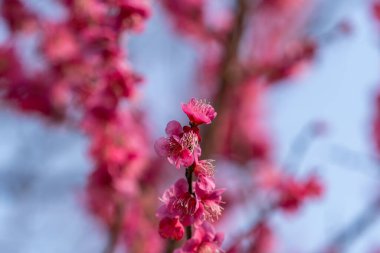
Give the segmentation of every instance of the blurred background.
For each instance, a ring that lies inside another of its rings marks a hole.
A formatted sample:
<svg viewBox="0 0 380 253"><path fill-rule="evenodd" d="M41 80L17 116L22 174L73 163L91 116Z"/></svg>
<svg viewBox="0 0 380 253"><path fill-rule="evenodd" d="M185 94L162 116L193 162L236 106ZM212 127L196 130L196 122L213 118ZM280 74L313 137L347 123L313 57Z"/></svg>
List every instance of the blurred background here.
<svg viewBox="0 0 380 253"><path fill-rule="evenodd" d="M312 141L299 163L299 175L318 172L325 186L325 194L321 199L311 202L300 210L298 215L275 214L272 219L281 248L275 252L316 252L344 228L349 225L366 210L380 192L379 170L372 132L376 96L380 86L379 62L380 54L378 29L370 13L370 2L361 0L354 1L319 1L312 15L313 24L310 32L315 35L326 34L344 20L352 29L351 33L337 36L325 43L307 71L296 78L272 87L267 92L264 107L267 123L273 144L276 163L283 164L290 162L297 142L314 122L323 122L327 133ZM48 124L36 116L22 114L1 104L0 113L0 253L37 253L100 252L106 243L104 228L85 209L83 192L93 163L88 156L89 143L85 135L69 127ZM132 35L125 40L129 60L137 71L145 77L145 83L139 88L136 100L146 112L154 138L161 136L167 122L175 118L187 122L181 112L179 104L198 94L194 86L197 67L201 60L191 42L177 35L159 3L152 2L152 17L146 21L145 30L141 33ZM370 227L351 243L346 252L354 253L373 252L380 247L380 222L374 219ZM26 0L27 4L48 17L57 18L59 11L52 0ZM0 22L0 42L5 41L8 35L4 22ZM234 229L244 228L246 219L238 218ZM26 50L33 39L24 41ZM224 177L223 171L217 171L218 178ZM227 224L220 224L220 231Z"/></svg>

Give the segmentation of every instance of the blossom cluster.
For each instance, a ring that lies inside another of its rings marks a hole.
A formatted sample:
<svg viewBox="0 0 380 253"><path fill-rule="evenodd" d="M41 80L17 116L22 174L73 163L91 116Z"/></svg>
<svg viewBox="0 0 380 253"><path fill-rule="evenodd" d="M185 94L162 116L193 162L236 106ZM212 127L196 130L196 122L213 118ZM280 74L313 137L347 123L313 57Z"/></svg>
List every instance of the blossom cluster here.
<svg viewBox="0 0 380 253"><path fill-rule="evenodd" d="M278 206L283 210L289 212L293 212L299 209L302 204L308 199L318 198L322 195L323 191L323 187L320 181L320 179L313 175L303 180L297 180L291 176L286 176L279 182L278 186Z"/></svg>
<svg viewBox="0 0 380 253"><path fill-rule="evenodd" d="M262 110L261 101L266 94L267 87L286 79L297 76L305 70L316 55L318 43L307 34L302 32L307 23L308 13L314 8L313 1L298 0L234 1L233 7L210 0L161 0L162 5L177 30L181 34L196 41L201 59L198 74L205 95L211 99L220 96L225 106L220 112L223 116L222 123L214 133L219 136L217 147L215 151L230 160L245 164L251 160L265 160L270 157L271 141L267 132L267 128L263 122L265 118ZM244 50L244 54L238 54L230 69L223 65L232 49L227 39L235 37L235 32L240 29L244 33L239 44ZM220 79L225 70L236 79L228 81L228 96L221 97L217 90L221 89ZM237 29L239 19L243 20L243 27ZM242 3L241 9L237 6ZM244 14L245 18L239 17Z"/></svg>
<svg viewBox="0 0 380 253"><path fill-rule="evenodd" d="M198 76L207 96L214 100L219 115L217 122L215 109L205 101L193 99L182 105L182 109L189 119L189 124L184 126L177 121L170 121L165 128L166 135L155 143L156 152L179 170L184 170L185 178L178 179L160 198L162 205L157 212L159 233L155 229L156 221L154 217L156 190L160 185L157 174L163 175L160 161L153 162L149 151L150 141L144 121L144 114L132 106L132 98L143 79L129 64L126 51L121 44L133 32L139 32L150 15L148 0L60 0L54 1L64 10L62 17L44 18L19 0L1 0L1 15L9 32L6 42L0 45L0 100L25 113L37 112L45 118L58 123L73 123L83 131L89 139L89 152L94 168L89 177L87 188L87 202L91 211L104 223L117 244L119 237L126 240L128 253L153 253L164 252L164 239L180 240L186 236L187 241L176 253L221 252L222 234L216 232L212 224L220 218L223 209L231 208L242 197L226 192L224 199L229 198L225 206L222 200L223 189L216 188L214 160L202 158L201 142L213 148L202 153L218 154L238 167L253 172L253 180L242 180L240 188L250 193L249 201L259 192L266 192L271 209L294 213L309 199L320 196L323 191L322 183L313 175L301 181L289 173L269 168L273 165L272 144L265 123L264 100L268 89L278 82L297 75L308 66L318 50L318 43L302 32L313 1L299 0L271 0L261 1L235 0L237 8L222 8L222 1L200 0L160 0L179 33L197 41L202 57ZM258 220L243 235L232 241L228 252L271 252L275 241L267 212L257 205ZM33 54L36 58L31 65L21 56L18 40L27 37L39 36ZM378 147L380 151L380 117L376 117L374 130ZM201 132L200 126L212 123L211 133ZM378 2L372 10L379 20L380 8ZM219 10L214 13L211 9L211 2L218 2ZM238 8L239 3L245 3L244 8ZM254 187L257 180L261 180L259 184Z"/></svg>
<svg viewBox="0 0 380 253"><path fill-rule="evenodd" d="M222 197L223 189L216 189L214 176L215 168L212 160L200 160L201 152L200 146L201 138L199 126L203 124L210 124L217 114L212 106L204 101L192 98L188 103L182 104L182 110L188 117L190 121L189 125L183 126L178 121L171 121L166 125L166 130L167 137L163 137L157 140L155 144L156 151L161 157L166 157L169 162L178 169L186 168L186 178L179 179L173 186L166 190L161 199L163 204L159 209L157 214L160 218L159 233L163 238L167 238L175 240L180 240L184 237L186 227L186 235L188 240L181 249L176 250L177 253L206 252L219 252L222 240L222 234L216 234L210 223L216 221L222 213ZM190 233L193 226L195 230L193 237ZM193 173L197 179L193 182Z"/></svg>
<svg viewBox="0 0 380 253"><path fill-rule="evenodd" d="M160 239L152 229L152 221L148 219L152 215L145 210L154 209L143 205L150 196L141 192L143 177L148 168L150 156L149 149L149 137L146 133L143 114L125 102L133 97L139 84L143 81L142 77L134 71L127 58L127 53L122 43L128 37L130 32L138 32L143 28L145 20L150 16L149 2L145 0L63 0L55 1L57 12L63 14L48 18L20 0L5 0L0 3L1 16L9 32L5 40L0 46L0 100L10 106L26 114L35 113L52 122L67 124L84 132L89 139L89 154L95 167L88 179L86 199L90 210L104 223L112 234L116 225L122 228L119 234L125 234L126 243L133 248L132 244L147 240L156 241L155 251L147 250L141 252L161 252ZM29 48L20 48L20 41L37 38L35 44ZM132 225L127 230L123 227L132 224L134 230L144 230L144 233L126 233L132 230ZM23 53L27 50L32 51L30 59L24 60ZM134 208L135 216L126 215ZM140 250L142 246L134 247Z"/></svg>
<svg viewBox="0 0 380 253"><path fill-rule="evenodd" d="M229 5L210 0L195 1L191 0L177 1L161 0L162 5L178 32L196 42L201 59L198 71L199 82L205 95L216 103L220 119L213 126L211 136L208 140L207 147L213 147L207 152L220 154L230 162L236 163L238 168L250 170L253 176L246 189L251 193L245 201L252 201L256 195L263 193L269 197L263 206L257 206L259 219L249 230L249 236L244 236L244 240L232 242L231 250L235 245L235 252L270 252L267 241L274 241L269 222L259 216L261 212L265 218L269 212L278 211L295 212L309 199L321 196L323 188L319 178L312 176L303 180L283 171L271 169L275 163L273 157L272 142L266 123L266 113L263 102L270 88L281 81L298 76L309 67L319 48L319 43L306 32L310 12L314 7L313 1L297 0L274 0L260 1L238 0ZM245 195L229 191L225 197L229 199L225 209L236 207ZM263 176L270 181L270 186L256 183ZM247 240L252 244L246 248ZM168 161L175 161L172 156ZM270 211L265 210L269 204ZM166 143L165 139L158 142Z"/></svg>
<svg viewBox="0 0 380 253"><path fill-rule="evenodd" d="M142 80L131 68L125 60L125 52L119 43L125 31L141 29L142 21L149 16L149 6L143 1L106 1L102 2L93 0L87 1L70 0L60 1L61 7L66 10L64 18L56 20L47 20L28 9L20 0L7 0L2 3L2 13L6 23L12 32L8 39L1 47L1 57L4 61L0 68L2 75L1 85L5 91L1 95L1 99L9 101L24 111L31 111L38 112L54 120L61 120L73 113L73 104L79 107L88 114L103 118L112 116L115 112L121 99L132 95L136 85ZM19 33L31 36L36 33L41 39L34 49L36 57L35 62L41 62L38 67L26 65L19 54L16 41L21 37Z"/></svg>

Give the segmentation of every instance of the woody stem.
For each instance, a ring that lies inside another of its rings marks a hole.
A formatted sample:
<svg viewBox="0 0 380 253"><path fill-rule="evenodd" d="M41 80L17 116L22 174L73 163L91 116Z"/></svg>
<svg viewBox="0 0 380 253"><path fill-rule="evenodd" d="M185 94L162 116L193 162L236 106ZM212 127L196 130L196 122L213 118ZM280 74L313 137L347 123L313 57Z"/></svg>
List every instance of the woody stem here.
<svg viewBox="0 0 380 253"><path fill-rule="evenodd" d="M221 64L218 76L219 78L218 85L218 89L215 94L213 103L215 108L218 113L218 117L210 127L205 130L204 139L203 137L205 145L203 151L204 156L209 157L215 152L215 144L217 129L225 123L220 121L225 118L224 116L226 108L226 102L231 95L231 89L242 80L242 76L239 74L240 70L238 67L240 46L244 33L244 28L248 17L251 4L256 1L246 0L236 0L235 15L234 24L223 45L224 50L224 54L221 60Z"/></svg>
<svg viewBox="0 0 380 253"><path fill-rule="evenodd" d="M186 171L185 175L188 183L188 190L189 194L193 195L193 187L192 183L193 179L193 173L194 167L193 165L187 168L186 167ZM186 238L189 239L192 237L192 229L191 225L190 225L186 227Z"/></svg>

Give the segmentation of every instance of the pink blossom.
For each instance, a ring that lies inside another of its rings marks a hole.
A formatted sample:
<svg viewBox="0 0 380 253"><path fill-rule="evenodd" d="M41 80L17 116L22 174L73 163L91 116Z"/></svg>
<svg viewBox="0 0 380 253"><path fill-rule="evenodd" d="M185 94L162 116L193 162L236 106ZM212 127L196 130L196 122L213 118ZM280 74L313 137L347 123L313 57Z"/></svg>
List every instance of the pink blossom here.
<svg viewBox="0 0 380 253"><path fill-rule="evenodd" d="M290 212L297 211L301 205L306 199L320 197L323 191L323 188L318 178L312 175L311 177L304 181L296 181L293 177L289 177L285 178L280 182L279 187L279 200L278 205L284 210Z"/></svg>
<svg viewBox="0 0 380 253"><path fill-rule="evenodd" d="M182 224L186 226L193 224L198 221L199 221L203 213L203 207L200 207L198 198L192 194L188 193L188 182L184 179L179 179L172 187L166 190L161 199L163 204L158 211L158 216L163 217L167 216L170 217L174 217L178 216Z"/></svg>
<svg viewBox="0 0 380 253"><path fill-rule="evenodd" d="M148 139L142 123L142 117L130 111L124 111L118 113L114 119L107 122L106 132L103 127L98 125L96 119L91 118L87 118L82 127L91 138L90 156L94 159L96 168L92 173L87 187L89 208L104 220L109 220L113 212L114 196L120 195L124 196L135 196L139 191L138 181L144 174L147 168L149 153L147 147L147 143Z"/></svg>
<svg viewBox="0 0 380 253"><path fill-rule="evenodd" d="M195 160L197 160L200 155L199 139L198 134L190 129L187 131L183 132L182 128L179 122L175 121L172 121L167 124L166 131L168 137L165 138L163 137L157 140L155 144L155 149L158 155L163 157L167 157L168 161L179 169L182 165L184 167L188 167L193 164Z"/></svg>
<svg viewBox="0 0 380 253"><path fill-rule="evenodd" d="M43 75L40 73L32 78L25 77L18 80L13 80L13 82L8 84L7 90L3 93L4 99L10 102L20 110L24 112L37 112L41 115L48 117L54 121L61 121L65 115L64 96L66 96L59 91L59 86L63 85L61 91L65 92L64 83L56 83L55 86L51 85L51 76ZM4 83L8 83L6 79ZM21 72L19 77L22 77ZM63 96L59 98L62 94Z"/></svg>
<svg viewBox="0 0 380 253"><path fill-rule="evenodd" d="M110 87L106 86L97 91L96 94L92 95L90 99L87 101L86 108L87 113L92 116L100 120L105 121L111 120L115 118L117 109L119 102L119 101L118 97Z"/></svg>
<svg viewBox="0 0 380 253"><path fill-rule="evenodd" d="M223 203L221 195L226 190L222 189L215 189L215 184L213 179L208 177L200 176L197 181L195 187L195 192L197 197L200 201L200 205L202 206L203 210L203 218L212 222L218 219L222 212L224 208L220 205Z"/></svg>
<svg viewBox="0 0 380 253"><path fill-rule="evenodd" d="M213 164L214 160L208 159L206 160L202 160L198 161L195 165L194 172L196 176L201 176L201 175L210 177L214 176L215 170L215 165Z"/></svg>
<svg viewBox="0 0 380 253"><path fill-rule="evenodd" d="M110 87L118 97L129 97L133 95L136 85L140 83L143 79L139 75L135 73L130 69L129 69L127 65L120 61L114 68L110 68L106 73L106 81Z"/></svg>
<svg viewBox="0 0 380 253"><path fill-rule="evenodd" d="M304 183L304 194L305 196L314 197L318 197L322 196L323 192L324 192L324 188L322 183L318 177L314 175L311 175Z"/></svg>
<svg viewBox="0 0 380 253"><path fill-rule="evenodd" d="M265 7L269 7L275 9L280 9L280 10L288 8L295 8L292 6L296 6L301 4L303 3L299 0L265 0L264 2L263 0L261 4Z"/></svg>
<svg viewBox="0 0 380 253"><path fill-rule="evenodd" d="M114 204L112 200L114 196L112 185L112 177L107 169L102 166L98 166L90 175L88 180L87 189L87 203L90 210L102 220L106 224L112 224L112 216L114 212Z"/></svg>
<svg viewBox="0 0 380 253"><path fill-rule="evenodd" d="M380 20L380 1L374 1L372 4L372 11L373 15L377 22L379 22Z"/></svg>
<svg viewBox="0 0 380 253"><path fill-rule="evenodd" d="M15 49L10 45L1 45L0 48L0 75L2 80L0 82L0 87L7 86L3 88L5 88L13 83L23 79L23 70L22 65L19 59Z"/></svg>
<svg viewBox="0 0 380 253"><path fill-rule="evenodd" d="M119 0L118 5L120 9L115 22L116 26L123 28L132 29L138 32L142 30L144 22L150 15L150 8L148 0L133 0L125 1Z"/></svg>
<svg viewBox="0 0 380 253"><path fill-rule="evenodd" d="M78 56L79 49L78 44L72 31L70 31L68 27L63 25L46 25L45 30L45 35L44 40L42 43L41 48L43 52L47 59L53 64L55 64L63 62L68 61Z"/></svg>
<svg viewBox="0 0 380 253"><path fill-rule="evenodd" d="M178 217L173 218L165 217L160 221L159 228L159 233L162 237L166 239L181 240L184 234L184 228L182 224L180 222Z"/></svg>
<svg viewBox="0 0 380 253"><path fill-rule="evenodd" d="M95 54L93 55L101 56L103 59L108 60L112 59L112 57L117 57L123 55L119 47L117 42L117 38L118 34L114 31L110 29L97 27L92 27L83 31L82 34L83 39L82 40L84 50L88 53ZM115 61L115 65L117 64L121 64Z"/></svg>
<svg viewBox="0 0 380 253"><path fill-rule="evenodd" d="M209 223L205 222L199 226L195 226L195 231L193 237L185 243L183 247L174 251L174 253L222 253L221 245L223 241L223 234L214 232L216 231L214 229Z"/></svg>
<svg viewBox="0 0 380 253"><path fill-rule="evenodd" d="M172 17L177 31L183 34L203 40L209 38L208 32L205 28L205 0L163 0L162 2L163 6L171 17Z"/></svg>
<svg viewBox="0 0 380 253"><path fill-rule="evenodd" d="M263 220L258 223L251 232L250 237L251 237L253 241L251 245L250 244L250 248L249 252L258 252L256 253L273 252L275 245L275 238L274 234L272 230L265 220Z"/></svg>
<svg viewBox="0 0 380 253"><path fill-rule="evenodd" d="M184 113L186 113L188 117L192 124L196 125L205 124L210 124L217 114L212 106L204 101L197 99L193 98L186 104L182 103L182 109Z"/></svg>

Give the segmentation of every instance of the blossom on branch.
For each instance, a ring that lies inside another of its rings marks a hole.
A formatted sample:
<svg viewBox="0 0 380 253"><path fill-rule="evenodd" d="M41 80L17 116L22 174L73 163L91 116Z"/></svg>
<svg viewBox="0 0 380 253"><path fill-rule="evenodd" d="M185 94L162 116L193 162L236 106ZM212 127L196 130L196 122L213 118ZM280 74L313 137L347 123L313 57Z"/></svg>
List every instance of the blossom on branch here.
<svg viewBox="0 0 380 253"><path fill-rule="evenodd" d="M155 149L158 154L163 157L167 157L168 161L172 164L176 166L176 168L184 167L188 167L196 161L200 155L201 151L199 145L199 140L198 133L191 128L185 128L183 130L179 122L175 121L171 121L167 124L166 131L168 137L163 137L157 140L155 144Z"/></svg>
<svg viewBox="0 0 380 253"><path fill-rule="evenodd" d="M186 227L186 237L188 240L182 248L175 251L177 253L194 252L220 252L220 246L223 238L219 235L216 235L214 230L206 220L213 222L217 220L222 212L222 194L225 189L216 189L214 177L215 167L212 160L199 160L201 153L200 143L201 138L198 125L203 124L210 124L217 114L211 105L205 103L201 100L191 99L188 104L182 104L182 110L186 113L190 120L189 126L182 127L180 123L174 120L169 122L166 127L165 131L168 137L163 137L157 140L155 144L155 148L158 155L167 158L170 163L178 168L182 166L186 168L185 178L180 179L171 187L165 191L161 199L163 203L156 214L160 218L159 233L163 238L168 238L176 240L181 240L183 236L184 227ZM192 236L192 228L195 228L194 236ZM195 183L193 180L193 173L196 177Z"/></svg>
<svg viewBox="0 0 380 253"><path fill-rule="evenodd" d="M191 123L195 125L206 124L210 124L217 114L212 106L204 101L193 98L186 104L184 103L182 104L182 108L183 112L187 115Z"/></svg>

